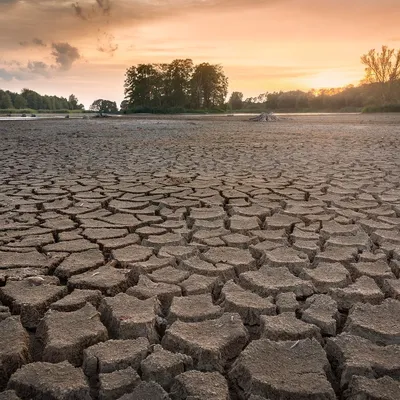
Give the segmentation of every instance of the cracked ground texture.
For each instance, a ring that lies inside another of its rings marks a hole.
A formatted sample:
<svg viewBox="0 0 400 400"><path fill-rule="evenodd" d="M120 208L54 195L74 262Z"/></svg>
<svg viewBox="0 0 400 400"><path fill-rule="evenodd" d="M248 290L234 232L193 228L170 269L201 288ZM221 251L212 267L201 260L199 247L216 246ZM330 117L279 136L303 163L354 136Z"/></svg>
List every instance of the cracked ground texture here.
<svg viewBox="0 0 400 400"><path fill-rule="evenodd" d="M128 118L100 120L56 120L0 122L0 399L49 399L298 400L400 400L400 116L330 115L325 116L297 116L274 123L252 123L237 117Z"/></svg>

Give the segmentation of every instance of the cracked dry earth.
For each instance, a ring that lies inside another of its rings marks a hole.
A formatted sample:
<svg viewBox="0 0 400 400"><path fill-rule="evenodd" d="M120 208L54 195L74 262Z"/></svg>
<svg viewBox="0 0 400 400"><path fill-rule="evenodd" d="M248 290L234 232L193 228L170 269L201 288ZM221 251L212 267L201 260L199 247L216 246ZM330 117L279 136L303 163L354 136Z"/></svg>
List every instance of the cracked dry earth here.
<svg viewBox="0 0 400 400"><path fill-rule="evenodd" d="M343 116L299 117L273 124L260 124L220 117L213 118L31 121L0 123L0 399L14 399L267 400L400 400L400 116Z"/></svg>

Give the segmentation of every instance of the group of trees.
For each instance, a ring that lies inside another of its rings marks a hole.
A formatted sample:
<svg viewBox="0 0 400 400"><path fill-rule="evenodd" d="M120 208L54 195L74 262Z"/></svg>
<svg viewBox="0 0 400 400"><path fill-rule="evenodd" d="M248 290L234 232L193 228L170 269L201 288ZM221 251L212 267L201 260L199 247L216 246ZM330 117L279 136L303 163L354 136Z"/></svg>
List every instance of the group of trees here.
<svg viewBox="0 0 400 400"><path fill-rule="evenodd" d="M341 111L361 109L365 107L387 107L387 105L395 105L400 103L400 50L390 49L383 45L380 53L373 49L361 57L361 61L365 68L365 76L358 86L351 85L341 88L331 88L316 90L305 91L269 92L263 93L256 97L251 97L243 100L243 92L233 92L228 101L228 108L232 110L255 111L265 110L294 111ZM398 110L397 106L391 108Z"/></svg>
<svg viewBox="0 0 400 400"><path fill-rule="evenodd" d="M125 100L120 107L125 111L147 111L175 109L216 109L224 107L228 86L228 81L221 66L205 63L194 65L192 59L177 59L168 64L141 64L131 67L126 71L125 88Z"/></svg>
<svg viewBox="0 0 400 400"><path fill-rule="evenodd" d="M141 64L127 68L125 83L125 98L120 107L122 112L183 112L187 110L227 110L258 111L270 110L287 111L343 111L360 109L367 106L378 107L394 106L396 110L400 107L400 50L390 49L383 45L381 51L371 50L360 58L365 68L365 76L358 86L350 85L345 87L305 91L267 92L255 97L244 99L243 93L237 91L232 93L227 103L228 80L224 73L222 66L205 63L195 65L191 59L177 59L168 64ZM55 111L60 110L83 110L85 106L81 105L75 95L71 94L68 99L63 97L41 95L29 89L24 89L19 93L0 90L0 109L26 109ZM90 107L91 111L103 113L118 113L117 103L99 98Z"/></svg>
<svg viewBox="0 0 400 400"><path fill-rule="evenodd" d="M72 94L68 98L54 96L42 95L34 91L27 89L23 89L20 94L9 91L0 90L0 109L15 109L19 110L23 109L44 110L52 111L61 110L83 110L84 106L80 104L76 96Z"/></svg>
<svg viewBox="0 0 400 400"><path fill-rule="evenodd" d="M382 88L380 84L376 83L368 84L366 83L358 86L350 85L343 88L336 88L305 91L269 92L260 94L259 96L247 98L243 100L243 94L239 92L233 92L228 102L228 108L232 110L252 111L257 112L263 110L267 110L287 112L306 111L356 111L365 107L372 106L381 106L388 103L382 103ZM389 103L394 104L400 101L400 80L392 84L391 92L392 96Z"/></svg>

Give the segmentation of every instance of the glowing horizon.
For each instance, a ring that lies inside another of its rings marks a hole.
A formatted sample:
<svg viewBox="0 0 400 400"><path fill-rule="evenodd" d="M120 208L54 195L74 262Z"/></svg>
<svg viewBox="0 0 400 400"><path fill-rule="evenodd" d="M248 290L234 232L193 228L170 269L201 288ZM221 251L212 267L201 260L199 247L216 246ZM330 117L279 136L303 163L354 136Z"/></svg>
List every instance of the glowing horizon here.
<svg viewBox="0 0 400 400"><path fill-rule="evenodd" d="M229 92L242 91L246 99L268 91L306 90L339 87L357 83L362 79L364 70L359 57L372 48L379 48L383 43L396 48L400 47L397 22L400 18L400 3L396 0L371 1L355 0L349 5L345 0L226 0L110 0L97 3L93 0L81 0L73 8L71 0L0 0L0 89L19 92L25 86L42 94L52 94L66 97L73 92L87 108L97 97L119 102L123 99L124 72L129 66L140 63L169 62L177 58L191 58L195 63L206 62L222 64L229 79Z"/></svg>

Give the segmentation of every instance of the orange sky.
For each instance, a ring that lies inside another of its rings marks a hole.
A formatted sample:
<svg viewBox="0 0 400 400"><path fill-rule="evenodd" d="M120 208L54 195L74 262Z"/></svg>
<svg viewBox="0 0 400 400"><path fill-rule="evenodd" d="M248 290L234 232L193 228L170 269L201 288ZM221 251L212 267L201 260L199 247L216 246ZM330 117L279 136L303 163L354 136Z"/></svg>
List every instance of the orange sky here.
<svg viewBox="0 0 400 400"><path fill-rule="evenodd" d="M383 44L398 48L400 44L400 0L82 0L75 3L64 0L0 0L0 88L18 91L25 87L44 93L67 96L72 92L88 107L97 97L122 102L124 74L129 65L148 62L169 62L176 58L191 58L196 62L221 63L229 80L229 91L242 91L246 97L273 90L305 89L338 86L359 82L364 72L359 57L371 48L378 48Z"/></svg>

